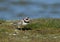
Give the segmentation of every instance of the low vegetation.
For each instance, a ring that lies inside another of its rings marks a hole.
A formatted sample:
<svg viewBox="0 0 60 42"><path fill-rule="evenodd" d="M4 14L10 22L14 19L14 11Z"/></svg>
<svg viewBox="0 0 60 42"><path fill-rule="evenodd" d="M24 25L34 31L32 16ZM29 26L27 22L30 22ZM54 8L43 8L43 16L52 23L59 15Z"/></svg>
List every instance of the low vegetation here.
<svg viewBox="0 0 60 42"><path fill-rule="evenodd" d="M0 24L4 23L5 22L7 21L4 19L0 19Z"/></svg>
<svg viewBox="0 0 60 42"><path fill-rule="evenodd" d="M9 24L13 21L9 22L11 21L7 22L8 21L1 22L4 24L0 24L0 42L60 42L60 19L56 19L48 18L50 19L46 18L38 18L40 19L35 19L31 20L30 24L25 27L27 28L31 28L33 30L27 30L25 31L21 30L23 31L19 30L18 31L17 35L15 35L15 30L16 26Z"/></svg>
<svg viewBox="0 0 60 42"><path fill-rule="evenodd" d="M28 28L37 29L49 28L53 28L56 29L60 28L60 19L54 19L48 18L50 19L46 18L43 18L45 19L39 18L41 19L36 19L32 20L32 22L27 26Z"/></svg>

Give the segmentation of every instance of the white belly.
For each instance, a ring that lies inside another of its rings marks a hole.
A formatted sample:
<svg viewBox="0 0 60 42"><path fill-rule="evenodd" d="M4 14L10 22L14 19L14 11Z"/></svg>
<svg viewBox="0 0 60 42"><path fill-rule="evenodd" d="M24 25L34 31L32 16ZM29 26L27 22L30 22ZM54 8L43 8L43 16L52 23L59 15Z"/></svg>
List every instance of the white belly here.
<svg viewBox="0 0 60 42"><path fill-rule="evenodd" d="M22 25L27 25L29 23L26 23L23 21Z"/></svg>

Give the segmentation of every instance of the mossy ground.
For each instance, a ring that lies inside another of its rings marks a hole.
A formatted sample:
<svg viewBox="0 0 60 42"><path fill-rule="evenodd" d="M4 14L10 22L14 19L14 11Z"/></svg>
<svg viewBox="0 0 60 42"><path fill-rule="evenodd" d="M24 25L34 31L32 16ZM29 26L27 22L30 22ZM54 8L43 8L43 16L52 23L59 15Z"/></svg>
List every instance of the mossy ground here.
<svg viewBox="0 0 60 42"><path fill-rule="evenodd" d="M1 25L0 23L0 42L60 42L60 19L56 19L48 18L50 19L44 18L46 19L38 18L40 19L35 19L31 21L31 23L27 26L25 27L27 28L31 28L33 30L24 30L26 31L21 30L23 31L19 30L18 31L17 35L14 35L16 26L9 24L12 22L6 22L6 20L3 24L3 21Z"/></svg>

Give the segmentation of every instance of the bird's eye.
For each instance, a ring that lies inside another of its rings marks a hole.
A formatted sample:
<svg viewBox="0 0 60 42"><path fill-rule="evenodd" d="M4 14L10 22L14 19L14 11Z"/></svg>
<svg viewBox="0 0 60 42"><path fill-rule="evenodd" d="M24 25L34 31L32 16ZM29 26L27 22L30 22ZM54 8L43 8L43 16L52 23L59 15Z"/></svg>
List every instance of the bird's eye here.
<svg viewBox="0 0 60 42"><path fill-rule="evenodd" d="M28 20L27 18L26 20Z"/></svg>

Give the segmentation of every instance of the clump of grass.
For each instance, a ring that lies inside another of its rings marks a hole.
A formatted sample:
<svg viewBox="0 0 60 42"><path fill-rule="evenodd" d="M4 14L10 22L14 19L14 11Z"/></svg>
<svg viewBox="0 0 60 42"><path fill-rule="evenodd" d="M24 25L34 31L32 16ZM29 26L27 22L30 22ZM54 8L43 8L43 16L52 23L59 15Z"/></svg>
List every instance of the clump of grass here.
<svg viewBox="0 0 60 42"><path fill-rule="evenodd" d="M0 19L0 24L4 23L5 21L6 23L6 20L1 18Z"/></svg>
<svg viewBox="0 0 60 42"><path fill-rule="evenodd" d="M60 19L56 19L48 18L50 19L47 18L45 19L36 19L32 21L33 22L26 27L31 28L37 29L38 27L38 29L41 28L60 28Z"/></svg>

